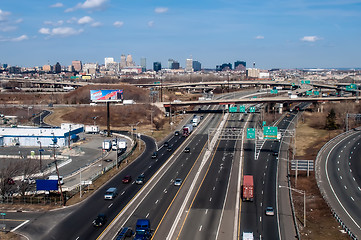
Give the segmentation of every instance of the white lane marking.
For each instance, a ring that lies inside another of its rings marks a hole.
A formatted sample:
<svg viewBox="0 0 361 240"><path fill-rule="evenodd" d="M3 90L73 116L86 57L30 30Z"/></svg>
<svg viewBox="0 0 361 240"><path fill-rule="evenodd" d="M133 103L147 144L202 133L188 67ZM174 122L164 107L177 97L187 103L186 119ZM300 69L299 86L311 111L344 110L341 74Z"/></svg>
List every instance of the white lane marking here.
<svg viewBox="0 0 361 240"><path fill-rule="evenodd" d="M208 209L206 209L205 214L209 213L208 212Z"/></svg>
<svg viewBox="0 0 361 240"><path fill-rule="evenodd" d="M149 216L149 212L146 216L147 219Z"/></svg>
<svg viewBox="0 0 361 240"><path fill-rule="evenodd" d="M347 186L345 184L344 188L347 190Z"/></svg>
<svg viewBox="0 0 361 240"><path fill-rule="evenodd" d="M342 179L342 176L340 176L340 179Z"/></svg>
<svg viewBox="0 0 361 240"><path fill-rule="evenodd" d="M167 189L164 189L163 192L166 193L167 193Z"/></svg>
<svg viewBox="0 0 361 240"><path fill-rule="evenodd" d="M262 222L262 217L260 217L260 222Z"/></svg>
<svg viewBox="0 0 361 240"><path fill-rule="evenodd" d="M108 207L108 208L112 207L113 203L111 203Z"/></svg>
<svg viewBox="0 0 361 240"><path fill-rule="evenodd" d="M10 231L10 232L14 232L15 231L24 225L26 224L31 220L27 220L25 221Z"/></svg>
<svg viewBox="0 0 361 240"><path fill-rule="evenodd" d="M202 224L199 229L199 231L202 231Z"/></svg>
<svg viewBox="0 0 361 240"><path fill-rule="evenodd" d="M353 202L354 200L354 198L352 196L350 197Z"/></svg>
<svg viewBox="0 0 361 240"><path fill-rule="evenodd" d="M212 201L212 197L208 200L211 202Z"/></svg>
<svg viewBox="0 0 361 240"><path fill-rule="evenodd" d="M78 240L80 237L79 236L75 239Z"/></svg>
<svg viewBox="0 0 361 240"><path fill-rule="evenodd" d="M155 204L157 204L159 201L160 200L156 200Z"/></svg>
<svg viewBox="0 0 361 240"><path fill-rule="evenodd" d="M354 182L355 180L355 178L353 177Z"/></svg>
<svg viewBox="0 0 361 240"><path fill-rule="evenodd" d="M215 190L215 187L213 187L213 190Z"/></svg>
<svg viewBox="0 0 361 240"><path fill-rule="evenodd" d="M122 195L126 192L124 191L120 194Z"/></svg>

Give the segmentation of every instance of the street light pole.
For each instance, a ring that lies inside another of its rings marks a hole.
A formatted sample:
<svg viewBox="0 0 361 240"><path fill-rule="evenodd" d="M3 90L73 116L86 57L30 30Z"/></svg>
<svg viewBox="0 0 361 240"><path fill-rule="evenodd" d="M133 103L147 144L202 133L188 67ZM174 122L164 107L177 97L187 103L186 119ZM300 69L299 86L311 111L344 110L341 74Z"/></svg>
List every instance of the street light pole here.
<svg viewBox="0 0 361 240"><path fill-rule="evenodd" d="M303 194L304 202L304 222L303 226L306 227L306 191L293 188L287 186L283 186L279 185L279 188L283 188L281 187L286 188L292 190L298 193Z"/></svg>
<svg viewBox="0 0 361 240"><path fill-rule="evenodd" d="M40 159L39 164L39 171L42 172L42 148L41 141L37 141L38 144L40 145L39 150L39 161Z"/></svg>

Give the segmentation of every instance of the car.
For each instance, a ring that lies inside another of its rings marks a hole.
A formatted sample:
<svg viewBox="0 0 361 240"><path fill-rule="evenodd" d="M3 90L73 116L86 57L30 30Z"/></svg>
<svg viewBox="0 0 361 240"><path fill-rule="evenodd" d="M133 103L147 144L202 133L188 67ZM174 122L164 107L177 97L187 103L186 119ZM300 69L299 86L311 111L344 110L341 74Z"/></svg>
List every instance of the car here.
<svg viewBox="0 0 361 240"><path fill-rule="evenodd" d="M112 200L113 199L118 195L117 188L113 187L109 188L108 189L105 193L104 195L104 199L108 200Z"/></svg>
<svg viewBox="0 0 361 240"><path fill-rule="evenodd" d="M8 178L7 180L7 184L10 185L14 185L15 183L15 182L12 178Z"/></svg>
<svg viewBox="0 0 361 240"><path fill-rule="evenodd" d="M185 153L189 153L190 151L190 147L186 147L184 150Z"/></svg>
<svg viewBox="0 0 361 240"><path fill-rule="evenodd" d="M100 214L96 217L97 218L93 220L93 226L97 227L101 227L105 224L107 219L106 220L106 215L104 214Z"/></svg>
<svg viewBox="0 0 361 240"><path fill-rule="evenodd" d="M202 114L200 117L200 120L203 120L204 116Z"/></svg>
<svg viewBox="0 0 361 240"><path fill-rule="evenodd" d="M145 176L143 175L145 174L142 174L138 176L136 180L136 184L140 185L144 183Z"/></svg>
<svg viewBox="0 0 361 240"><path fill-rule="evenodd" d="M173 150L173 147L172 146L168 146L167 148L167 152L168 150L169 152Z"/></svg>
<svg viewBox="0 0 361 240"><path fill-rule="evenodd" d="M36 182L36 180L32 178L26 178L21 181L28 184L35 184Z"/></svg>
<svg viewBox="0 0 361 240"><path fill-rule="evenodd" d="M168 147L169 146L169 142L167 141L165 142L164 143L164 147Z"/></svg>
<svg viewBox="0 0 361 240"><path fill-rule="evenodd" d="M273 156L278 156L278 151L274 151L273 154Z"/></svg>
<svg viewBox="0 0 361 240"><path fill-rule="evenodd" d="M126 175L123 179L122 182L125 183L130 183L132 181L132 177L130 175Z"/></svg>
<svg viewBox="0 0 361 240"><path fill-rule="evenodd" d="M176 178L174 182L174 186L180 186L182 183L182 179L178 178Z"/></svg>
<svg viewBox="0 0 361 240"><path fill-rule="evenodd" d="M268 206L270 207L266 207L265 214L268 216L274 216L274 211L273 207L272 207Z"/></svg>
<svg viewBox="0 0 361 240"><path fill-rule="evenodd" d="M153 152L152 156L150 157L153 159L157 158L158 154L157 152Z"/></svg>
<svg viewBox="0 0 361 240"><path fill-rule="evenodd" d="M176 136L180 135L180 132L179 131L175 131L174 135Z"/></svg>
<svg viewBox="0 0 361 240"><path fill-rule="evenodd" d="M121 240L125 239L130 238L134 235L134 230L133 232L132 228L128 227L123 227L118 233L115 239L116 240Z"/></svg>

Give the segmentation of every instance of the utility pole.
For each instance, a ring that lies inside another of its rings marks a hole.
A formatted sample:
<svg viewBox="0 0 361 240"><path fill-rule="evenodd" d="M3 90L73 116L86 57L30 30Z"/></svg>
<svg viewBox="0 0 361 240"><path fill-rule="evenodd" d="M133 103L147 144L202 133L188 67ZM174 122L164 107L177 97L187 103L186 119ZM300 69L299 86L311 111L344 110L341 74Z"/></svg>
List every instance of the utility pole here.
<svg viewBox="0 0 361 240"><path fill-rule="evenodd" d="M56 169L56 171L58 178L58 185L60 189L61 194L61 198L63 205L64 207L65 205L65 200L63 195L62 188L60 181L60 177L58 168L57 163L55 152L55 146L57 142L57 138L56 140L54 133L52 133L53 135L53 153L54 161Z"/></svg>

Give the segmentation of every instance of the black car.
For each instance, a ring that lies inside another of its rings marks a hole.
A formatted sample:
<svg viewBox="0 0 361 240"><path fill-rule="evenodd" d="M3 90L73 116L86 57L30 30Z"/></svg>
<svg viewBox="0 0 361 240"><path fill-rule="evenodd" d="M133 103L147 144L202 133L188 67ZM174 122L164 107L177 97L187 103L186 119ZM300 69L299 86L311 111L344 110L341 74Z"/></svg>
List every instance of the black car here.
<svg viewBox="0 0 361 240"><path fill-rule="evenodd" d="M136 180L136 184L140 185L144 183L145 176L142 174L138 176Z"/></svg>
<svg viewBox="0 0 361 240"><path fill-rule="evenodd" d="M164 143L164 147L168 147L169 146L169 142L167 141L165 142Z"/></svg>
<svg viewBox="0 0 361 240"><path fill-rule="evenodd" d="M158 155L157 152L153 152L152 156L150 157L153 159L157 158Z"/></svg>
<svg viewBox="0 0 361 240"><path fill-rule="evenodd" d="M174 135L175 133L175 137L176 136L180 135L180 132L179 131L175 131Z"/></svg>
<svg viewBox="0 0 361 240"><path fill-rule="evenodd" d="M173 150L173 147L172 146L168 146L167 148L167 152L168 150L169 152Z"/></svg>
<svg viewBox="0 0 361 240"><path fill-rule="evenodd" d="M98 227L102 227L106 222L106 218L105 214L99 214L95 220L93 222L93 226Z"/></svg>
<svg viewBox="0 0 361 240"><path fill-rule="evenodd" d="M185 153L189 153L190 151L190 147L186 147L184 150Z"/></svg>

